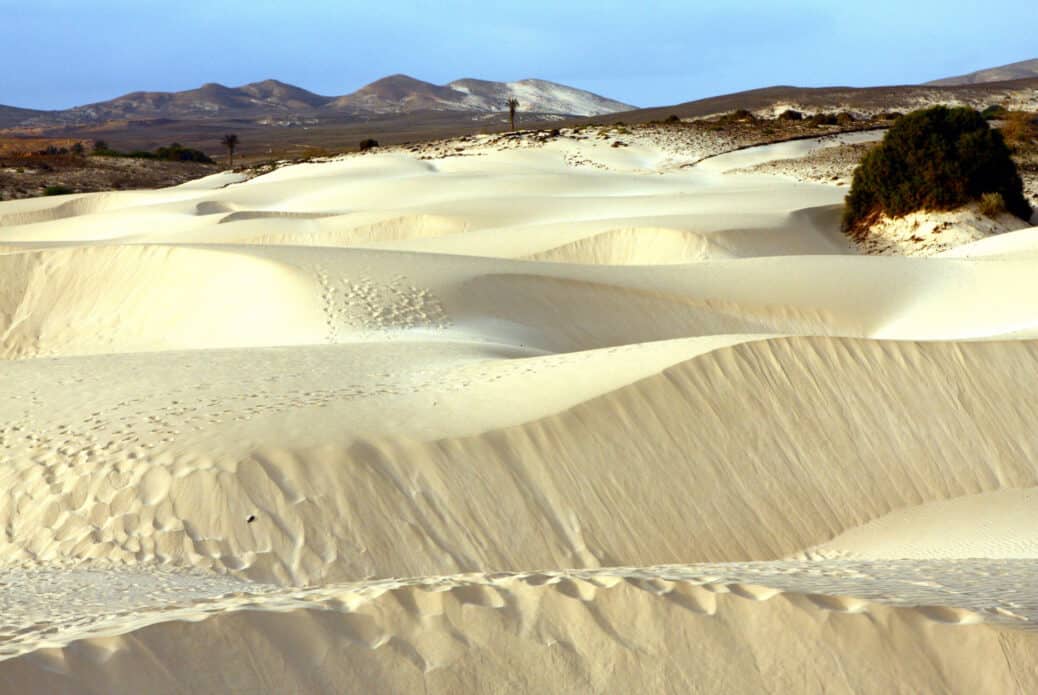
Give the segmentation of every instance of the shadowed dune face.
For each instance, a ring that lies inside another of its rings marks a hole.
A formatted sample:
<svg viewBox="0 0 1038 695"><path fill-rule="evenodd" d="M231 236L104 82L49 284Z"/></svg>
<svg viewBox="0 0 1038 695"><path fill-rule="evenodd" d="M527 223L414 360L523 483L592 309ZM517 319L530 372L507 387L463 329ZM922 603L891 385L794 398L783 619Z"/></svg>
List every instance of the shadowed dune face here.
<svg viewBox="0 0 1038 695"><path fill-rule="evenodd" d="M636 141L625 151L592 141L422 160L397 152L285 168L244 183L222 176L166 191L0 204L0 584L0 689L24 692L336 691L343 681L372 692L490 690L911 692L1033 686L1035 632L1016 629L1038 620L1032 493L1038 482L1036 290L1030 229L972 244L938 258L858 257L837 232L841 189L731 170L824 146L807 142L698 161Z"/></svg>
<svg viewBox="0 0 1038 695"><path fill-rule="evenodd" d="M77 361L53 360L49 379L22 380L30 369L10 371L18 403L41 403L2 429L8 451L20 458L34 451L35 461L9 466L4 521L12 527L0 557L43 560L99 557L219 569L259 580L309 585L316 582L505 569L776 559L819 544L898 509L995 490L1035 486L1033 406L1027 395L1038 356L1032 343L900 343L827 338L754 339L697 355L697 346L680 342L655 355L644 350L608 350L563 357L526 357L509 366L464 366L381 376L401 351L373 361L358 350L326 349L299 363L291 349L254 353L218 352L203 360L189 353L142 354L125 364L133 376L90 402L91 413L66 409L51 428L31 427L60 390L87 397L119 376L103 358L90 358L91 374L70 385ZM617 370L633 359L653 364L577 395L558 380L591 380L599 370ZM509 402L523 386L543 394L539 403L459 418L472 403ZM166 368L180 375L164 392L174 404L151 394ZM424 402L439 410L396 422L383 413L415 410ZM878 369L888 375L889 386L880 393L868 387ZM978 405L998 394L1000 413L978 414ZM654 508L655 514L619 517L615 508ZM255 376L256 366L290 380L291 386ZM977 375L971 366L978 362L1000 365ZM446 350L429 345L424 356L434 360ZM253 512L265 519L261 526L242 523ZM484 494L495 499L492 509L478 503ZM360 551L369 543L383 549L377 554Z"/></svg>

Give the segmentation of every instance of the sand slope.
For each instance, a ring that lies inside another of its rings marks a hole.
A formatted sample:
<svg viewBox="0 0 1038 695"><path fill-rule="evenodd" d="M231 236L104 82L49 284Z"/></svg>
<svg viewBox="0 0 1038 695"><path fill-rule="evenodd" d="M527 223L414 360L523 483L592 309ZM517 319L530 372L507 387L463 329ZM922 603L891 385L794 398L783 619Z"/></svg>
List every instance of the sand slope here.
<svg viewBox="0 0 1038 695"><path fill-rule="evenodd" d="M824 145L808 142L685 162L642 143L626 148L564 139L541 148L468 152L432 161L394 152L288 167L244 183L228 175L167 190L0 204L0 573L0 692L185 692L1027 692L1035 688L1034 633L1023 629L1038 619L1032 491L1037 485L1038 283L1028 230L970 244L932 258L859 257L838 233L839 188L732 170Z"/></svg>

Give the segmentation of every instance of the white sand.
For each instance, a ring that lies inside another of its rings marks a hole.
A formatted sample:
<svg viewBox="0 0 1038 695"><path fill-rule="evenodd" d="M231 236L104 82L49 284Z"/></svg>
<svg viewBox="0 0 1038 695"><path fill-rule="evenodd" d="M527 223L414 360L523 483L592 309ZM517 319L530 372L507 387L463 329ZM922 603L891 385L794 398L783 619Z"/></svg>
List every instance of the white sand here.
<svg viewBox="0 0 1038 695"><path fill-rule="evenodd" d="M993 217L982 214L977 204L972 204L953 211L922 211L895 218L883 216L870 227L867 236L857 244L864 253L876 255L919 256L943 255L957 258L972 253L962 248L977 245L981 248L1001 245L1007 242L996 241L999 237L1030 228L1029 224L1011 214L1004 212Z"/></svg>
<svg viewBox="0 0 1038 695"><path fill-rule="evenodd" d="M1038 286L1032 229L976 241L931 258L863 257L837 232L842 188L732 170L813 150L811 142L703 159L645 139L614 148L609 138L562 139L534 147L468 149L428 160L398 151L284 168L246 182L226 174L172 189L0 203L0 529L0 692L1028 692L1038 688L1037 633L1019 628L1038 621L1034 489L1038 484Z"/></svg>

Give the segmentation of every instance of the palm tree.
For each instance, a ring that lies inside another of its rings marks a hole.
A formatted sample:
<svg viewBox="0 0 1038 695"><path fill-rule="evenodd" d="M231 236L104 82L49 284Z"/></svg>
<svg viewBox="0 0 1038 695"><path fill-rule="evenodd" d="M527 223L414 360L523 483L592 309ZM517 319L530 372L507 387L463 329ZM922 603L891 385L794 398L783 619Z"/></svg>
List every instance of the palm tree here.
<svg viewBox="0 0 1038 695"><path fill-rule="evenodd" d="M513 96L508 99L507 103L509 110L511 129L513 132L517 129L515 123L516 117L516 112L519 105L519 102L517 98Z"/></svg>
<svg viewBox="0 0 1038 695"><path fill-rule="evenodd" d="M236 134L225 134L221 141L222 145L227 148L229 155L229 166L233 169L233 162L234 152L240 140Z"/></svg>

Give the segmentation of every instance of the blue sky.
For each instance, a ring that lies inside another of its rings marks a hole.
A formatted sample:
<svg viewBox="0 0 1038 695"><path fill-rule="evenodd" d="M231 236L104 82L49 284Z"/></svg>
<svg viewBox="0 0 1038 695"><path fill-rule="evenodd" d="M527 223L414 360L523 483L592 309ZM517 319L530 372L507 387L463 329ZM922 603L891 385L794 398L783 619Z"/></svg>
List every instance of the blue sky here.
<svg viewBox="0 0 1038 695"><path fill-rule="evenodd" d="M1032 32L1038 21L1036 0L993 1L875 0L866 3L801 0L791 2L597 1L549 2L538 0L504 3L446 0L434 2L331 0L91 0L0 0L0 66L0 104L40 108L62 108L106 99L134 90L182 90L210 81L236 85L272 77L324 94L344 94L386 74L405 73L440 84L461 77L503 80L537 77L567 83L641 106L662 105L773 84L824 85L868 85L917 82L1038 56Z"/></svg>

